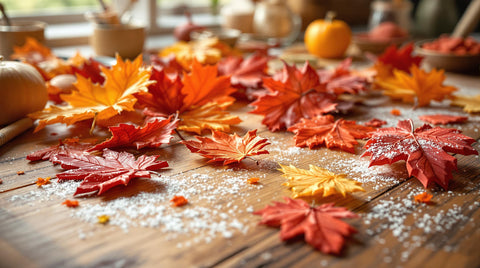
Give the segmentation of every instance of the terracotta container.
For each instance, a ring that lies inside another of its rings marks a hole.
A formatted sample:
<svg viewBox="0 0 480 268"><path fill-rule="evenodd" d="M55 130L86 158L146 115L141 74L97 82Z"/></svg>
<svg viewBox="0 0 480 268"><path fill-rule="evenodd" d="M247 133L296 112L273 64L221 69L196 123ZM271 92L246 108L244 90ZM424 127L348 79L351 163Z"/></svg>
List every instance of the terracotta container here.
<svg viewBox="0 0 480 268"><path fill-rule="evenodd" d="M27 37L32 37L43 43L45 39L44 33L45 31L46 23L38 21L12 21L12 25L8 26L0 23L0 55L2 55L6 58L9 59L11 55L14 52L13 47L16 46L20 46L24 45Z"/></svg>
<svg viewBox="0 0 480 268"><path fill-rule="evenodd" d="M145 41L146 34L146 30L144 26L136 25L112 25L96 24L90 42L95 53L99 56L107 56L114 57L117 52L122 58L133 59L141 53L142 53Z"/></svg>

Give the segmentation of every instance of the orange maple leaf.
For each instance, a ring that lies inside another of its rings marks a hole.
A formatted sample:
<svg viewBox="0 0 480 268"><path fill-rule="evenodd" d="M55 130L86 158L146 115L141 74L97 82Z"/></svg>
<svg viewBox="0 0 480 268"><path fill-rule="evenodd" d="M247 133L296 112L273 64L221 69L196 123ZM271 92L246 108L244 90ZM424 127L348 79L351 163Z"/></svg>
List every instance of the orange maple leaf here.
<svg viewBox="0 0 480 268"><path fill-rule="evenodd" d="M354 145L358 144L357 139L369 137L369 132L375 131L375 128L356 124L355 121L351 121L342 119L335 121L333 115L328 115L324 116L320 116L310 119L302 118L300 122L287 129L295 133L294 141L296 146L301 147L307 146L312 148L318 145L324 145L328 148L339 148L344 151L352 153L355 153Z"/></svg>
<svg viewBox="0 0 480 268"><path fill-rule="evenodd" d="M32 37L27 37L24 46L14 46L14 52L11 56L12 59L22 60L27 62L33 64L48 60L52 58L56 58L56 57L49 48L41 44L39 41Z"/></svg>
<svg viewBox="0 0 480 268"><path fill-rule="evenodd" d="M191 66L191 72L188 74L184 74L182 93L185 94L184 105L185 107L200 106L215 100L217 98L227 96L235 92L235 89L231 87L229 76L218 76L218 70L216 65L209 66L205 66L194 60Z"/></svg>
<svg viewBox="0 0 480 268"><path fill-rule="evenodd" d="M214 102L210 102L204 105L191 109L179 115L180 122L178 130L193 132L199 135L206 129L217 131L230 132L230 125L240 124L242 121L238 116L232 115L225 111L226 108L232 104L235 100L228 100L220 103Z"/></svg>
<svg viewBox="0 0 480 268"><path fill-rule="evenodd" d="M167 75L166 71L153 68L151 79L158 82L149 86L148 91L135 94L139 101L139 106L145 108L144 112L147 116L158 117L164 117L178 113L180 121L178 129L199 134L205 129L224 131L230 131L230 125L237 124L242 121L236 116L231 115L224 110L234 102L234 98L227 96L236 90L230 87L230 80L228 76L217 76L217 66L203 66L199 63L195 61L192 66L192 70L189 75L185 74L182 81L178 75Z"/></svg>
<svg viewBox="0 0 480 268"><path fill-rule="evenodd" d="M268 154L268 150L263 150L264 147L270 144L267 139L261 138L256 136L256 129L248 132L245 136L239 137L237 134L229 135L225 133L217 131L213 131L212 138L196 136L198 141L191 140L189 141L180 141L185 145L194 153L198 153L207 158L211 159L207 162L213 162L217 161L221 162L225 165L236 162L239 162L248 156L264 154Z"/></svg>
<svg viewBox="0 0 480 268"><path fill-rule="evenodd" d="M106 120L124 111L133 111L137 100L133 94L143 91L147 91L147 86L155 82L149 80L150 72L149 68L142 68L142 55L138 56L134 61L123 61L117 54L117 63L110 69L101 67L102 71L106 78L105 85L94 84L89 80L78 74L75 85L78 91L73 91L68 95L61 95L61 98L69 104L68 106L50 106L42 111L33 113L28 116L34 119L40 119L39 123L35 131L37 131L49 124L60 123L64 123L68 125L87 119Z"/></svg>
<svg viewBox="0 0 480 268"><path fill-rule="evenodd" d="M384 89L383 93L395 99L402 99L403 102L414 103L417 107L421 107L429 105L431 100L440 101L446 98L452 97L452 93L458 89L456 87L443 85L445 78L444 70L440 70L432 69L429 73L414 65L410 68L411 75L405 72L398 70L394 70L394 78L390 79L377 79L377 84Z"/></svg>

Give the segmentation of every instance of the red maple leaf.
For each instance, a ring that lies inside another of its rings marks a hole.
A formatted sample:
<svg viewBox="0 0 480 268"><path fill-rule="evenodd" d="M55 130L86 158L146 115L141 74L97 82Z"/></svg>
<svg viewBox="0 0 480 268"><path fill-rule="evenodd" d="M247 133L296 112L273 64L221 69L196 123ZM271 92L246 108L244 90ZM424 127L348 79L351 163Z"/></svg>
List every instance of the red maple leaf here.
<svg viewBox="0 0 480 268"><path fill-rule="evenodd" d="M310 149L318 145L324 145L328 148L339 148L344 151L352 153L355 153L354 145L359 144L355 139L368 138L370 132L376 130L373 128L361 125L357 125L355 121L340 119L336 121L332 115L328 115L324 116L320 116L310 119L301 118L300 122L290 127L288 131L295 133L294 139L295 143L295 146L302 147L308 146Z"/></svg>
<svg viewBox="0 0 480 268"><path fill-rule="evenodd" d="M135 95L140 106L146 107L146 113L154 113L158 115L168 116L177 112L183 112L184 108L183 103L185 96L182 92L183 84L179 75L168 75L164 69L153 68L150 80L156 81L156 83L148 86L148 92L140 92Z"/></svg>
<svg viewBox="0 0 480 268"><path fill-rule="evenodd" d="M300 199L292 199L285 197L286 203L274 202L273 206L267 206L263 209L253 213L262 216L260 223L274 227L281 227L280 236L282 240L287 240L298 236L303 235L306 242L322 252L327 254L331 253L335 254L339 254L345 243L346 238L357 232L355 228L339 219L348 218L358 218L356 214L342 207L334 207L333 203L323 204L317 207L311 207L304 201Z"/></svg>
<svg viewBox="0 0 480 268"><path fill-rule="evenodd" d="M137 150L145 147L156 148L164 144L168 144L172 136L171 134L177 126L178 122L178 118L173 120L171 115L168 119L155 118L151 121L146 122L144 126L138 127L131 124L120 124L117 126L109 127L110 132L112 133L112 137L108 140L93 147L88 151L101 150L105 148L126 147L136 147Z"/></svg>
<svg viewBox="0 0 480 268"><path fill-rule="evenodd" d="M415 176L423 185L426 189L430 182L435 182L447 190L449 180L453 178L451 171L457 169L456 158L446 152L468 155L479 154L471 145L475 140L462 134L457 129L434 127L434 128L427 124L414 130L413 124L411 120L398 121L397 127L384 128L378 129L372 134L372 138L368 140L364 147L366 150L362 156L370 156L370 166L377 165L391 164L401 160L405 160L409 176Z"/></svg>
<svg viewBox="0 0 480 268"><path fill-rule="evenodd" d="M150 178L150 171L158 170L169 166L166 161L157 160L158 156L150 156L142 155L136 160L133 154L125 152L117 152L106 149L103 152L103 157L88 155L67 154L57 156L56 163L60 163L62 168L68 170L56 175L59 181L68 180L83 180L74 195L93 193L98 191L98 195L100 195L109 189L117 185L127 185L132 178L141 177Z"/></svg>
<svg viewBox="0 0 480 268"><path fill-rule="evenodd" d="M392 45L387 48L384 53L380 55L377 59L381 64L390 68L401 70L405 72L410 73L410 67L413 65L419 66L423 58L420 56L412 56L413 48L413 43L410 43L400 48L399 49L396 45Z"/></svg>
<svg viewBox="0 0 480 268"><path fill-rule="evenodd" d="M218 63L218 70L220 75L231 75L231 80L232 86L236 87L249 88L259 88L262 82L262 77L267 76L266 71L268 67L267 65L269 57L260 53L255 53L249 57L245 59L243 57L235 56L230 56L223 59Z"/></svg>
<svg viewBox="0 0 480 268"><path fill-rule="evenodd" d="M464 116L457 116L442 114L435 114L433 115L427 115L419 116L419 119L425 122L430 123L436 125L441 124L458 123L462 123L468 120L468 117Z"/></svg>
<svg viewBox="0 0 480 268"><path fill-rule="evenodd" d="M150 57L150 61L153 67L154 67L160 70L164 70L166 74L172 76L181 75L184 70L184 69L177 60L175 56L165 57L160 57L156 54L152 54Z"/></svg>
<svg viewBox="0 0 480 268"><path fill-rule="evenodd" d="M351 66L352 60L351 58L347 58L336 68L332 70L323 70L317 71L321 83L325 85L328 92L337 95L345 93L354 94L366 90L369 83L366 78L358 75L351 72L350 68Z"/></svg>
<svg viewBox="0 0 480 268"><path fill-rule="evenodd" d="M29 154L25 158L30 161L49 160L53 162L58 154L86 154L86 150L92 145L88 144L80 143L76 141L65 141L59 140L59 144L46 148L37 151Z"/></svg>
<svg viewBox="0 0 480 268"><path fill-rule="evenodd" d="M325 86L320 83L318 75L314 69L306 62L303 68L299 70L294 66L288 66L286 63L281 73L271 78L263 78L263 84L271 93L262 96L251 104L255 109L250 113L264 115L263 124L267 125L271 131L275 131L289 127L296 123L302 118L312 118L336 110L335 95L326 92Z"/></svg>
<svg viewBox="0 0 480 268"><path fill-rule="evenodd" d="M181 141L192 153L198 153L207 158L210 158L209 162L223 161L224 166L235 162L239 162L248 156L264 154L268 154L268 150L261 150L266 146L270 144L267 139L261 138L256 136L256 130L250 131L242 137L240 137L236 134L231 135L218 131L213 131L212 138L197 136L195 137L200 141L189 140L191 141Z"/></svg>
<svg viewBox="0 0 480 268"><path fill-rule="evenodd" d="M81 67L73 66L72 65L72 70L74 74L78 74L86 78L91 78L89 79L93 82L91 83L96 83L103 84L105 80L105 78L102 74L101 68L107 68L107 66L106 66L92 58L89 59L82 63Z"/></svg>

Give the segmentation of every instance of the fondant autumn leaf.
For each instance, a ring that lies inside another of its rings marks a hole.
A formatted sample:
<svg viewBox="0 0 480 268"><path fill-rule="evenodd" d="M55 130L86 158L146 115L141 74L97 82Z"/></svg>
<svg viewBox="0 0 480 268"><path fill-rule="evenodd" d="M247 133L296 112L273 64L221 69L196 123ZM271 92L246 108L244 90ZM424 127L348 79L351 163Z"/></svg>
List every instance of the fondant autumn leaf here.
<svg viewBox="0 0 480 268"><path fill-rule="evenodd" d="M118 185L127 185L132 178L143 177L150 178L150 172L164 168L169 166L166 161L157 160L158 156L149 156L143 155L136 159L132 154L125 152L117 152L106 149L103 152L103 157L88 155L66 154L57 156L56 163L60 163L62 168L68 170L56 175L59 181L68 180L83 180L73 195L88 194L98 192L97 194L100 195L111 188Z"/></svg>
<svg viewBox="0 0 480 268"><path fill-rule="evenodd" d="M462 123L468 120L468 117L464 116L458 116L443 114L434 114L430 115L425 115L419 116L419 119L425 122L436 125L440 124L461 123Z"/></svg>
<svg viewBox="0 0 480 268"><path fill-rule="evenodd" d="M452 96L452 93L458 89L452 86L447 86L443 84L446 77L443 70L432 69L429 73L413 65L410 70L411 71L411 75L405 72L398 70L394 70L394 78L390 79L385 79L377 78L377 84L384 89L383 93L395 99L400 99L405 102L409 103L413 103L418 107L428 106L432 100L441 101Z"/></svg>
<svg viewBox="0 0 480 268"><path fill-rule="evenodd" d="M197 140L181 141L192 152L201 154L202 156L211 159L207 162L223 162L223 165L227 165L235 162L239 162L245 158L250 156L264 154L268 154L268 151L263 149L266 146L270 144L267 139L261 138L256 135L256 130L250 131L242 137L241 137L236 134L229 135L225 133L217 131L213 131L212 138L196 136Z"/></svg>
<svg viewBox="0 0 480 268"><path fill-rule="evenodd" d="M182 82L183 84L182 92L185 96L183 106L185 107L200 106L213 101L218 98L225 97L236 91L231 87L230 78L229 76L219 76L217 66L215 65L203 65L194 59L191 66L191 72L184 75Z"/></svg>
<svg viewBox="0 0 480 268"><path fill-rule="evenodd" d="M335 110L337 105L335 102L336 96L326 92L325 86L320 83L318 75L314 69L306 62L303 68L299 70L294 66L288 66L286 63L281 73L273 78L263 78L263 84L271 93L262 96L251 104L255 109L250 113L265 115L262 121L271 131L275 131L292 126L302 118L312 118Z"/></svg>
<svg viewBox="0 0 480 268"><path fill-rule="evenodd" d="M466 96L454 95L453 99L451 104L455 106L463 107L463 110L468 113L476 113L480 112L480 95L472 96Z"/></svg>
<svg viewBox="0 0 480 268"><path fill-rule="evenodd" d="M150 79L158 82L156 84L149 86L148 92L143 92L136 94L140 106L145 108L144 112L147 116L156 117L163 117L178 113L179 122L178 129L199 134L206 129L222 131L230 131L230 126L241 122L240 117L231 115L225 111L235 100L228 96L235 90L230 87L229 77L223 76L218 76L216 66L202 66L197 62L192 67L190 74L184 76L182 81L178 75L167 75L165 71L154 68Z"/></svg>
<svg viewBox="0 0 480 268"><path fill-rule="evenodd" d="M324 116L320 116L310 119L301 118L300 122L290 127L288 131L295 133L294 140L295 146L302 147L308 146L310 149L319 145L325 145L328 149L338 148L346 152L355 153L354 145L359 143L355 140L369 137L369 132L374 131L374 128L361 125L357 125L355 121L351 121L342 119L335 120L332 115L326 115Z"/></svg>
<svg viewBox="0 0 480 268"><path fill-rule="evenodd" d="M405 160L409 176L415 176L422 184L426 189L429 183L434 182L446 189L448 188L448 183L452 178L452 170L457 169L456 158L447 152L468 155L479 154L471 145L475 140L462 134L456 129L436 127L432 127L427 124L414 130L413 124L411 120L405 120L399 121L397 127L384 128L376 130L364 146L366 150L362 156L370 156L370 166L377 165L391 164L398 161Z"/></svg>
<svg viewBox="0 0 480 268"><path fill-rule="evenodd" d="M145 125L138 127L131 124L122 124L108 128L112 134L112 137L106 141L95 146L88 151L101 150L105 148L126 147L134 147L137 149L146 148L144 147L155 148L159 147L163 144L168 144L173 136L171 134L177 126L178 119L172 119L172 116L167 119L156 118L151 121L145 123Z"/></svg>
<svg viewBox="0 0 480 268"><path fill-rule="evenodd" d="M240 56L230 56L222 59L218 64L218 70L221 75L231 75L231 82L234 87L251 88L257 88L261 85L263 77L267 75L266 71L268 67L267 65L269 58L268 56L258 53L254 53L254 54L245 59Z"/></svg>
<svg viewBox="0 0 480 268"><path fill-rule="evenodd" d="M180 130L191 132L201 135L202 131L206 129L217 131L230 132L230 126L238 124L242 122L240 118L225 111L235 100L228 100L226 101L220 101L220 103L214 102L210 102L201 106L188 110L179 115L180 121L178 128Z"/></svg>
<svg viewBox="0 0 480 268"><path fill-rule="evenodd" d="M361 187L361 183L346 177L346 174L334 174L326 169L311 165L309 166L310 170L300 169L291 165L289 166L280 165L281 167L280 171L284 173L282 176L288 179L289 181L282 184L291 188L292 192L292 198L302 197L317 196L326 197L335 194L339 194L345 197L349 193L360 191L366 191Z"/></svg>
<svg viewBox="0 0 480 268"><path fill-rule="evenodd" d="M53 162L56 160L56 156L60 154L87 154L86 150L91 147L91 144L80 143L76 140L72 141L65 141L59 140L59 144L46 148L36 151L27 155L26 159L30 161L49 160Z"/></svg>
<svg viewBox="0 0 480 268"><path fill-rule="evenodd" d="M193 61L197 61L203 64L207 65L211 64L215 64L223 57L235 54L232 50L228 45L224 43L219 41L218 38L205 38L203 39L194 41L186 42L181 41L176 43L161 50L159 54L160 57L168 57L174 55L178 63L186 70L190 70L191 65Z"/></svg>
<svg viewBox="0 0 480 268"><path fill-rule="evenodd" d="M280 238L285 241L303 235L306 242L322 252L328 254L339 254L345 243L345 239L356 233L356 229L340 219L349 218L358 218L356 214L342 207L334 207L333 203L323 204L313 208L304 201L300 199L292 199L284 197L286 203L276 202L272 205L267 205L264 209L254 212L254 214L263 216L260 224L281 228Z"/></svg>
<svg viewBox="0 0 480 268"><path fill-rule="evenodd" d="M413 43L409 43L398 49L396 45L389 46L377 59L374 66L377 72L377 78L381 78L384 79L394 75L394 70L399 70L408 73L410 73L412 66L420 66L420 64L423 59L421 56L413 56Z"/></svg>
<svg viewBox="0 0 480 268"><path fill-rule="evenodd" d="M367 89L368 84L367 78L354 73L350 69L352 61L352 58L348 58L333 70L323 70L317 71L321 83L326 85L327 92L338 95L346 93L351 94L356 94Z"/></svg>
<svg viewBox="0 0 480 268"><path fill-rule="evenodd" d="M94 84L89 80L80 75L77 75L77 81L75 85L78 91L74 91L69 95L61 95L61 98L69 104L68 106L51 106L39 112L32 113L29 116L35 119L40 119L35 131L37 131L43 128L47 125L57 123L63 123L70 125L83 120L94 118L98 120L107 120L123 111L133 111L137 100L132 94L143 91L147 91L147 86L155 82L149 81L150 71L142 67L142 55L138 56L134 61L123 61L117 54L117 63L111 69L101 68L106 80L104 85Z"/></svg>

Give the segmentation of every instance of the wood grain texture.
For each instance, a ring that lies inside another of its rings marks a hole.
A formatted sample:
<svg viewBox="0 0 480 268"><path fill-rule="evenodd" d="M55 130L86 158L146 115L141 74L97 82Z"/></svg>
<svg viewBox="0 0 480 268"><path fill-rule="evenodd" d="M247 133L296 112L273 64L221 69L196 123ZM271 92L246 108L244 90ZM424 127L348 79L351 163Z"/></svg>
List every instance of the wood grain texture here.
<svg viewBox="0 0 480 268"><path fill-rule="evenodd" d="M128 225L128 232L113 224L103 225L86 220L84 216L75 215L79 210L67 208L60 203L72 195L52 194L34 184L38 177L54 176L62 169L47 162L30 163L24 158L28 153L57 143L58 139L75 136L88 137L84 129L57 125L48 127L37 133L26 132L0 148L0 178L4 181L0 186L0 267L202 267L421 267L476 267L480 265L480 256L477 252L480 245L480 162L477 156L457 156L458 167L448 192L434 186L430 190L434 195L434 205L414 205L415 209L402 213L405 238L394 235L394 214L370 219L368 215L375 215L375 209L390 201L399 204L412 199L412 193L422 191L422 185L414 178L408 178L404 163L397 163L389 167L379 167L365 173L366 158L359 158L364 140L357 146L355 154L320 147L312 150L294 148L292 132L269 132L261 123L261 117L247 113L252 109L239 101L230 111L240 116L243 122L233 130L241 135L252 129L258 129L258 135L269 139L272 144L266 147L270 154L257 157L259 164L247 159L229 168L219 165L210 165L199 155L190 153L175 137L171 144L158 149L141 150L143 154L157 154L169 163L170 168L162 172L159 179L133 179L128 187L118 186L100 196L79 198L80 206L91 207L137 197L144 193L166 196L157 203L165 208L164 217L184 209L217 208L216 213L208 214L213 222L222 222L221 212L236 217L243 225L244 231L234 231L229 239L220 233L212 235L206 230L182 233L165 230L165 226L151 227ZM332 256L319 253L300 239L286 242L280 241L278 229L257 225L259 217L249 213L292 193L282 184L285 180L278 170L278 163L294 165L305 169L311 164L325 167L337 173L347 172L352 179L363 181L366 192L359 192L345 198L333 196L326 199L310 200L319 203L328 201L350 208L363 218L348 220L359 231L348 243L340 256ZM462 114L460 108L437 105L414 110L408 105L381 100L375 106L361 105L344 118L364 122L374 117L388 119L389 124L418 114L449 113ZM200 193L192 194L186 208L173 208L168 206L169 183L175 180L184 180L187 186L198 190L195 185L189 185L187 181L202 175L208 175L209 191L238 187L233 194L219 194L210 200ZM468 93L475 93L480 82L480 78L449 74L448 81ZM468 123L448 126L461 128L464 134L479 140L480 115L470 115ZM432 228L440 227L442 231L430 230L417 226L427 214L431 217L438 217L439 224L431 224ZM260 177L260 186L228 184L230 180L254 177ZM449 211L460 217L451 224L443 220ZM395 117L388 112L394 107L403 110L401 117ZM389 208L389 213L399 213L400 209ZM25 171L25 175L16 175L19 170ZM373 181L369 176L384 178ZM415 117L416 126L423 124ZM182 222L196 222L193 218ZM194 136L184 135L190 140ZM475 148L480 149L477 141Z"/></svg>

